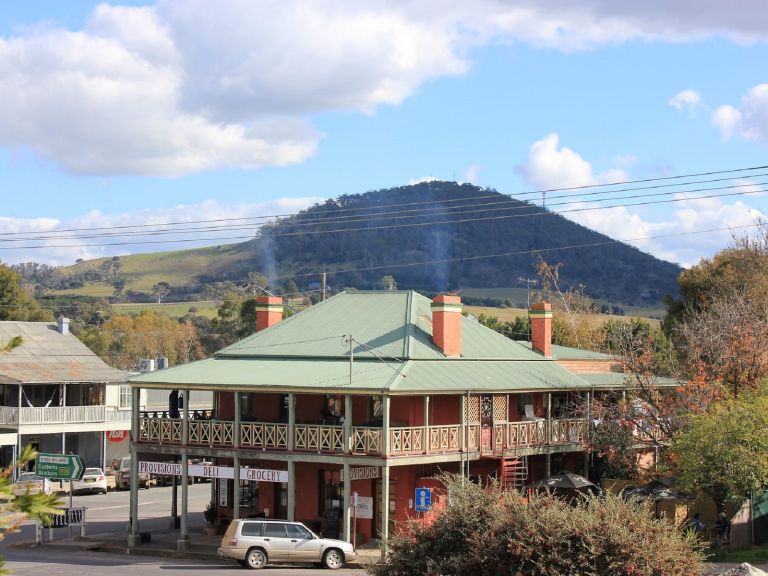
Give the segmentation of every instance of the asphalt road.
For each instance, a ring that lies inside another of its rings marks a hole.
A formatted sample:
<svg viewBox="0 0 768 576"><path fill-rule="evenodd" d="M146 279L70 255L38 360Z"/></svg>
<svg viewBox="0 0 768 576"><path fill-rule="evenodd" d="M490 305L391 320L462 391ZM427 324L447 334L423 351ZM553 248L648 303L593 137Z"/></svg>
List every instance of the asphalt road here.
<svg viewBox="0 0 768 576"><path fill-rule="evenodd" d="M197 576L205 576L217 574L246 575L251 572L233 564L186 560L168 560L138 556L129 556L99 552L81 551L77 549L48 548L44 546L35 548L7 548L2 551L6 558L6 567L18 575L29 576L73 576L94 574L102 576L173 575L193 574ZM286 566L276 567L268 566L259 573L271 576L321 576L331 571L303 566ZM360 569L342 569L331 572L335 576L362 576L366 573Z"/></svg>
<svg viewBox="0 0 768 576"><path fill-rule="evenodd" d="M235 564L212 561L170 559L82 550L75 547L51 546L25 547L20 544L34 540L34 528L32 523L26 523L19 533L10 535L0 544L0 552L6 559L6 567L20 575L41 576L71 576L89 574L116 576L125 575L135 576L139 568L141 576L156 574L191 574L202 576L221 573L244 574L249 573ZM127 540L129 509L129 491L122 491L99 495L73 496L73 507L87 506L87 536L122 541ZM139 507L140 531L165 530L169 527L171 504L171 487L154 487L139 491ZM202 512L210 500L210 483L189 485L190 530L205 523ZM316 576L330 572L304 566L268 566L262 573L275 576ZM339 576L360 576L366 573L360 569L342 569L332 573ZM68 538L68 528L54 529L55 541ZM179 511L182 490L178 489ZM73 528L74 536L79 528ZM68 495L65 500L68 506Z"/></svg>

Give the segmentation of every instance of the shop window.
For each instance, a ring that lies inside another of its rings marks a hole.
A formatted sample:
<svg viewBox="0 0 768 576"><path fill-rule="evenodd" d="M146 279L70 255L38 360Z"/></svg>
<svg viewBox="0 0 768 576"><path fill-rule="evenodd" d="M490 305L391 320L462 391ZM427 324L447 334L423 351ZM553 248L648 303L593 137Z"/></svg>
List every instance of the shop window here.
<svg viewBox="0 0 768 576"><path fill-rule="evenodd" d="M343 497L343 484L341 481L341 475L340 471L320 470L320 480L319 493L320 497L319 508L321 513L328 510L339 509L342 507Z"/></svg>
<svg viewBox="0 0 768 576"><path fill-rule="evenodd" d="M258 482L253 482L246 480L240 480L240 508L257 509L258 507L258 489L259 485Z"/></svg>

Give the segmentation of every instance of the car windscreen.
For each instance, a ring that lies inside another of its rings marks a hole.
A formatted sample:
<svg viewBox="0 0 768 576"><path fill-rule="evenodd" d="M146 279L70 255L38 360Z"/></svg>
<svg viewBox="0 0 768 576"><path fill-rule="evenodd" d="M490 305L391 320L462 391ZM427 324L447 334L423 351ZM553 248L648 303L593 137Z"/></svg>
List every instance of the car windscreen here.
<svg viewBox="0 0 768 576"><path fill-rule="evenodd" d="M263 523L261 522L243 522L241 530L241 534L244 536L259 536L261 535Z"/></svg>
<svg viewBox="0 0 768 576"><path fill-rule="evenodd" d="M84 473L84 475L101 475L102 473L101 469L97 468L87 468Z"/></svg>

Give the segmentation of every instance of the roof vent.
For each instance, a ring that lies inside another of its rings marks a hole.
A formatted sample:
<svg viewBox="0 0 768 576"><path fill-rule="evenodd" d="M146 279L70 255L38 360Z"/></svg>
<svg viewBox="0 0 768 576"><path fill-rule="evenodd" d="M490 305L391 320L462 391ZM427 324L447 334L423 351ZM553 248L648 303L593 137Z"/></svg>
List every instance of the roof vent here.
<svg viewBox="0 0 768 576"><path fill-rule="evenodd" d="M60 317L57 321L58 329L59 333L64 335L69 334L69 330L70 318Z"/></svg>

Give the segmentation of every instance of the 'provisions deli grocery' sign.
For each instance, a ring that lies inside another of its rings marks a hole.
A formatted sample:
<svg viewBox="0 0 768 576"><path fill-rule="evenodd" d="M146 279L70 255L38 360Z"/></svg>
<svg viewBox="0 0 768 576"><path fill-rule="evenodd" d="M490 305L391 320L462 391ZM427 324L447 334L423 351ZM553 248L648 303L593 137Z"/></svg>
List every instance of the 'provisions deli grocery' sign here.
<svg viewBox="0 0 768 576"><path fill-rule="evenodd" d="M283 470L272 470L240 467L240 480L288 483L288 472ZM195 477L229 479L234 479L234 467L199 464L188 464L188 476ZM177 463L139 461L139 472L157 475L163 475L182 476L182 465Z"/></svg>

